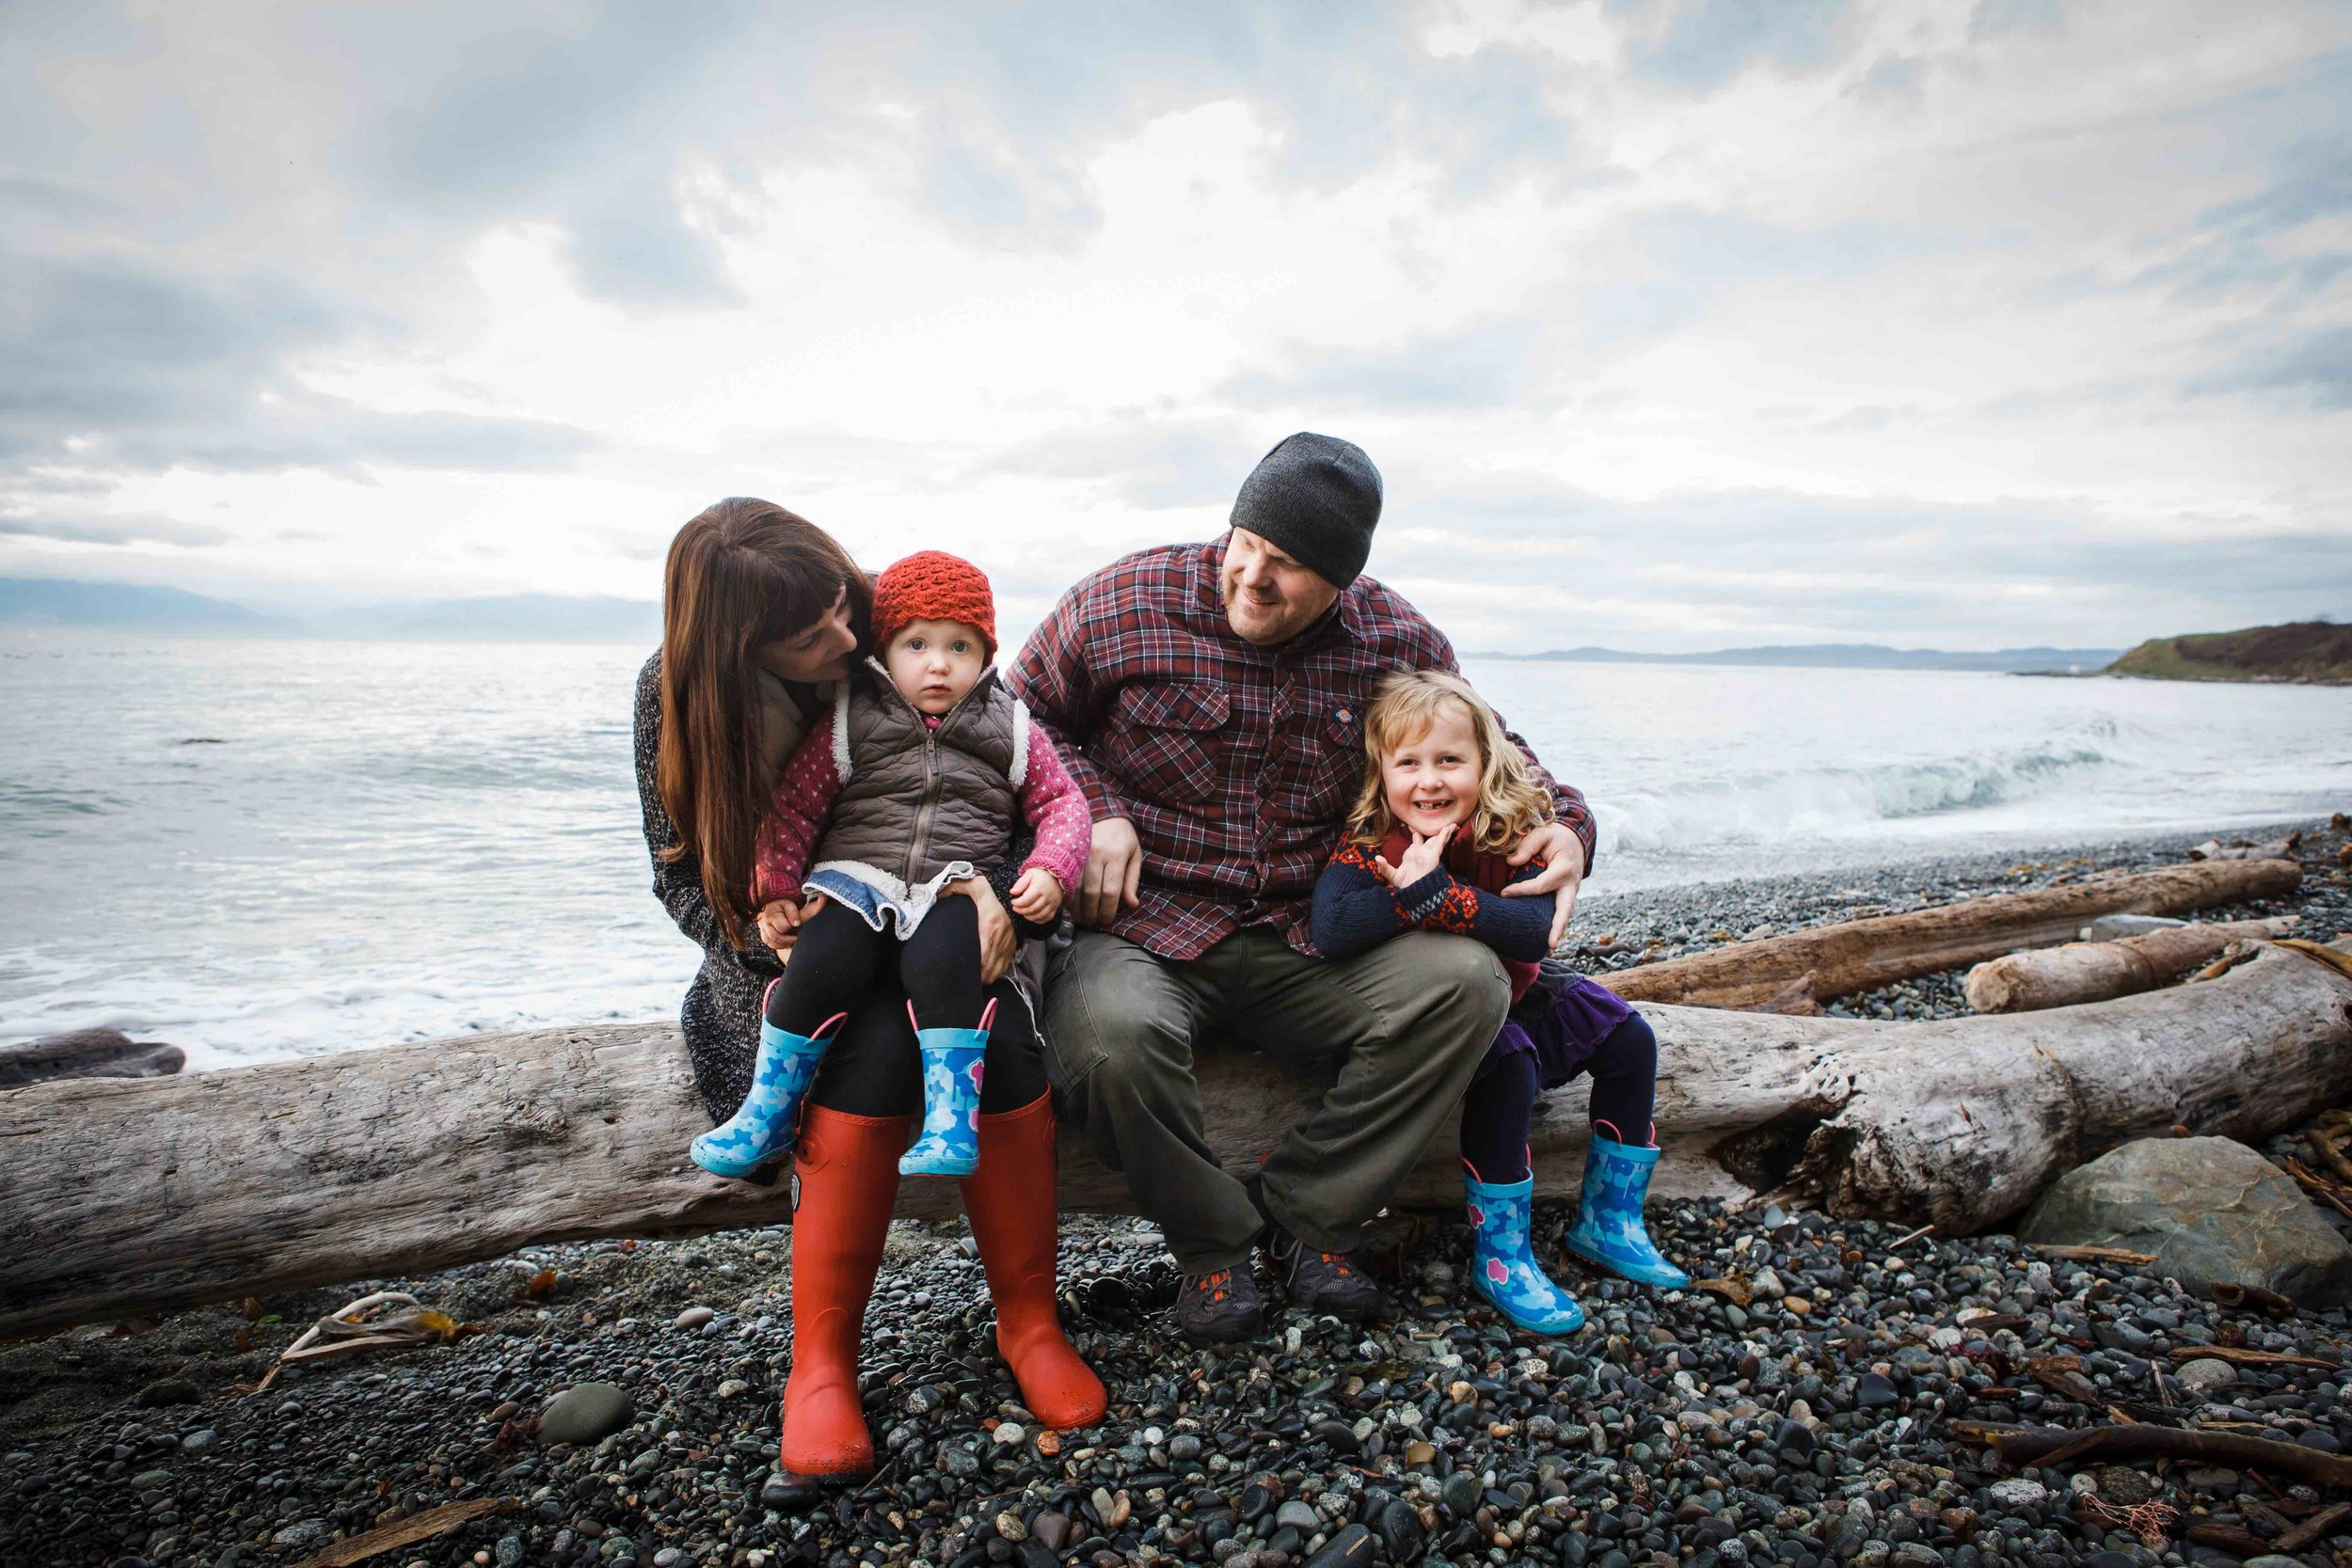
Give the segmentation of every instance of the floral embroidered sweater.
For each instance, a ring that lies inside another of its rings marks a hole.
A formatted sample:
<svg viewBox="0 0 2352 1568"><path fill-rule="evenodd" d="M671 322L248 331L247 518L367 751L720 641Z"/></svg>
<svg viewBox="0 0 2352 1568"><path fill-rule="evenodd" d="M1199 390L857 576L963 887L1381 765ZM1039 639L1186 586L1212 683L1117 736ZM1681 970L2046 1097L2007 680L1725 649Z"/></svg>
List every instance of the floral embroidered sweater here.
<svg viewBox="0 0 2352 1568"><path fill-rule="evenodd" d="M843 786L832 742L834 714L829 705L780 774L768 815L760 826L755 857L755 902L762 904L779 897L799 898L813 850L821 837L829 809ZM1065 907L1080 885L1091 842L1091 816L1083 795L1041 725L1028 724L1025 773L1015 793L1025 818L1037 839L1021 870L1042 866L1060 882ZM926 723L935 730L941 721L926 715Z"/></svg>
<svg viewBox="0 0 2352 1568"><path fill-rule="evenodd" d="M1315 884L1311 907L1311 940L1319 954L1333 960L1353 958L1406 930L1422 929L1468 935L1491 947L1504 963L1515 1006L1529 990L1546 956L1556 896L1502 897L1500 888L1534 878L1545 868L1540 861L1514 869L1503 854L1480 852L1465 845L1450 845L1438 867L1403 889L1392 887L1376 865L1382 852L1349 842L1329 859ZM1406 840L1398 833L1381 847L1392 865L1403 853Z"/></svg>

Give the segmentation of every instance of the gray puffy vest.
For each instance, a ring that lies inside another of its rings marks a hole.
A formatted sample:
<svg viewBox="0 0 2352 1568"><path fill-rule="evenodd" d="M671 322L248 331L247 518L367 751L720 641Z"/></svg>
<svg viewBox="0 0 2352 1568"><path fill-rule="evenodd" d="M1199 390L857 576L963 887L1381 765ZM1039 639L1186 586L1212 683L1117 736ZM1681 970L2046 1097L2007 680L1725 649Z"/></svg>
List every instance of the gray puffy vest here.
<svg viewBox="0 0 2352 1568"><path fill-rule="evenodd" d="M852 862L882 872L911 886L923 883L958 860L984 869L999 864L1009 851L1019 809L1016 792L1025 774L1028 715L990 669L934 731L891 684L882 666L869 657L866 678L852 678L847 700L836 705L833 729L834 762L843 782L814 863Z"/></svg>

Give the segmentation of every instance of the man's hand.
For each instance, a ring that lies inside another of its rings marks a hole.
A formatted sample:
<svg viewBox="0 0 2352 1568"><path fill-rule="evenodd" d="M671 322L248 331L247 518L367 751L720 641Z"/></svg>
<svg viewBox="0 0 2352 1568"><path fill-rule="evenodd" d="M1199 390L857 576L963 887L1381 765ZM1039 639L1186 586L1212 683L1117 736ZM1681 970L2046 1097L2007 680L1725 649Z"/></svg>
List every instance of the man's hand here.
<svg viewBox="0 0 2352 1568"><path fill-rule="evenodd" d="M971 878L948 884L943 891L943 896L959 895L970 897L977 907L982 985L993 985L1009 972L1017 955L1019 944L1011 921L992 886L982 879Z"/></svg>
<svg viewBox="0 0 2352 1568"><path fill-rule="evenodd" d="M756 916L757 931L762 942L780 953L788 950L796 940L797 929L803 918L801 908L793 899L780 898L771 901L759 910Z"/></svg>
<svg viewBox="0 0 2352 1568"><path fill-rule="evenodd" d="M1447 824L1435 832L1425 835L1407 830L1413 841L1392 866L1382 857L1377 863L1384 876L1394 888L1402 890L1425 878L1441 864L1444 850L1458 824Z"/></svg>
<svg viewBox="0 0 2352 1568"><path fill-rule="evenodd" d="M1543 871L1532 879L1504 887L1502 896L1532 896L1557 893L1557 902L1548 945L1557 948L1570 921L1586 864L1583 846L1571 828L1555 822L1530 832L1509 858L1509 864L1519 867L1538 859L1545 863Z"/></svg>
<svg viewBox="0 0 2352 1568"><path fill-rule="evenodd" d="M1123 909L1136 908L1143 853L1132 821L1121 817L1104 817L1093 822L1091 844L1078 901L1076 919L1081 925L1100 928L1109 927Z"/></svg>

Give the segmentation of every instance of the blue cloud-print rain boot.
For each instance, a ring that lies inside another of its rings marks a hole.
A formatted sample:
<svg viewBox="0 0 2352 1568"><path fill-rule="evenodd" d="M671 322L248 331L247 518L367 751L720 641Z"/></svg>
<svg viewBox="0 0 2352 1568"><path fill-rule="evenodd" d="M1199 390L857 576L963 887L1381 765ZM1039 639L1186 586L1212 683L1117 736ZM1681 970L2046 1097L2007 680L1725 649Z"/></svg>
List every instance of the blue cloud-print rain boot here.
<svg viewBox="0 0 2352 1568"><path fill-rule="evenodd" d="M1661 1150L1655 1148L1636 1148L1613 1141L1595 1132L1589 1145L1579 1216L1563 1241L1574 1255L1635 1282L1667 1290L1685 1289L1692 1278L1661 1255L1647 1232L1643 1218L1644 1202Z"/></svg>
<svg viewBox="0 0 2352 1568"><path fill-rule="evenodd" d="M741 1106L728 1121L694 1138L689 1149L691 1160L702 1168L723 1177L740 1178L790 1153L798 1139L803 1101L834 1035L848 1015L836 1014L809 1037L793 1034L763 1020L752 1086ZM781 982L771 982L769 997Z"/></svg>
<svg viewBox="0 0 2352 1568"><path fill-rule="evenodd" d="M1468 1213L1476 1236L1471 1282L1514 1323L1534 1334L1565 1336L1581 1327L1585 1319L1578 1303L1544 1274L1533 1254L1531 1238L1532 1174L1514 1183L1486 1183L1465 1160L1465 1181Z"/></svg>
<svg viewBox="0 0 2352 1568"><path fill-rule="evenodd" d="M920 1135L899 1159L900 1174L967 1178L977 1170L978 1160L977 1129L985 1049L995 1006L991 1000L977 1028L915 1028L923 1072L925 1110Z"/></svg>

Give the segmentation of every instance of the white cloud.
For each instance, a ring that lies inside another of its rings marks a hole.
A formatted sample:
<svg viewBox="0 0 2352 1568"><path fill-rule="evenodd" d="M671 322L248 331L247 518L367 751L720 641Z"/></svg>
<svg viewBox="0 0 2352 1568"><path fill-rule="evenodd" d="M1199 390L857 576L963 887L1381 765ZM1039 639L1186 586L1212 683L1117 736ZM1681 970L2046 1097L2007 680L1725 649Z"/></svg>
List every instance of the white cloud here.
<svg viewBox="0 0 2352 1568"><path fill-rule="evenodd" d="M0 88L26 108L0 156L1 270L35 282L0 306L0 355L40 370L0 394L0 565L266 594L546 590L648 595L666 533L719 495L767 494L833 528L866 561L943 543L981 558L1025 620L1081 569L1144 542L1211 533L1248 463L1290 428L1323 428L1364 443L1388 474L1391 519L1373 560L1473 647L1557 646L1565 621L1645 647L1756 639L2090 642L2336 608L2352 599L2352 150L2333 111L2352 83L2352 21L2337 7L2249 6L2217 29L2201 6L1522 6L1475 0L1310 29L1241 6L1118 21L1078 5L1013 21L956 9L919 19L715 7L677 28L622 6L540 12L537 33L429 6L389 33L355 12L80 13L0 21ZM1541 599L1524 592L1527 556L1555 563Z"/></svg>

